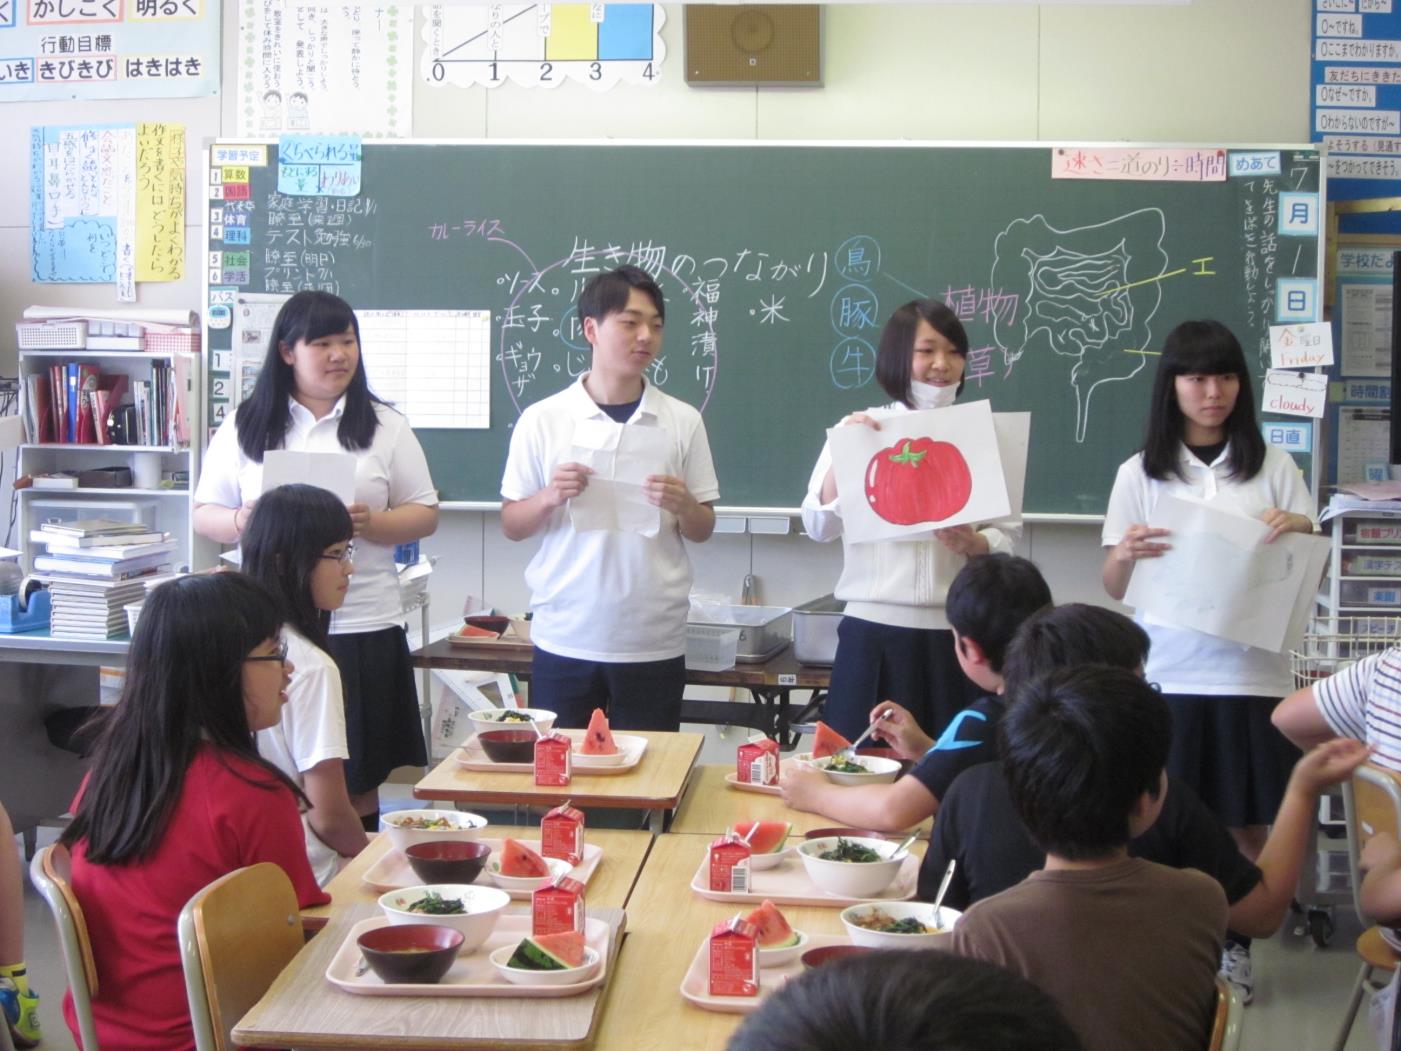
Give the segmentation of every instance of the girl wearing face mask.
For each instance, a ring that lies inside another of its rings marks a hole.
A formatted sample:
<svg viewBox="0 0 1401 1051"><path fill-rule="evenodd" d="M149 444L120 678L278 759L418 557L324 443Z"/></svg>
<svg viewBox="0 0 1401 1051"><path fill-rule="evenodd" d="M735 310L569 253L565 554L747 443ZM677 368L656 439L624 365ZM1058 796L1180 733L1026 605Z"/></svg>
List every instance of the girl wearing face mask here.
<svg viewBox="0 0 1401 1051"><path fill-rule="evenodd" d="M864 730L876 705L888 699L901 705L928 734L937 737L949 720L978 694L959 666L953 635L943 609L949 583L969 557L994 551L1012 552L1015 528L957 526L934 530L928 538L856 544L845 543L829 446L825 444L811 477L802 508L803 525L810 537L823 543L843 536L844 566L834 594L846 603L824 717L833 728L850 738ZM908 302L893 313L881 333L875 377L892 402L844 417L838 426L862 425L881 430L880 420L902 413L950 406L960 391L969 343L965 329L954 312L940 300L925 299Z"/></svg>

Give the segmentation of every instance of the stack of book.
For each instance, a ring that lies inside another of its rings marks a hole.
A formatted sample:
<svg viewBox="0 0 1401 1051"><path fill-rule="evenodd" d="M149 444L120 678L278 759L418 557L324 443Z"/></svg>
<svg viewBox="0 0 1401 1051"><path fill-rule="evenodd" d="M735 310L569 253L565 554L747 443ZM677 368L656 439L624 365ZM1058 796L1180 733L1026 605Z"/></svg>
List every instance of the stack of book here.
<svg viewBox="0 0 1401 1051"><path fill-rule="evenodd" d="M102 519L92 519L66 523L47 523L30 534L31 540L46 545L48 554L33 557L34 575L48 586L52 600L51 636L99 640L122 637L128 628L124 606L144 600L147 585L170 574L172 554L178 544L166 535L140 524Z"/></svg>

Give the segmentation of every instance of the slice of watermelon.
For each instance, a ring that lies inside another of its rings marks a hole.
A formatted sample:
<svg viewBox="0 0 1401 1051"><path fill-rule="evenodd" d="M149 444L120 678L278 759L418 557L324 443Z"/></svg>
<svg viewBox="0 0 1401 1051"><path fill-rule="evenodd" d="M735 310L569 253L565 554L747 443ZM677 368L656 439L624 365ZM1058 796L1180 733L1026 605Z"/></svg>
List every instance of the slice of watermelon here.
<svg viewBox="0 0 1401 1051"><path fill-rule="evenodd" d="M547 877L550 871L547 864L540 854L514 839L506 838L503 843L500 865L500 875L508 877Z"/></svg>
<svg viewBox="0 0 1401 1051"><path fill-rule="evenodd" d="M609 726L608 720L601 708L594 708L589 723L579 749L580 754L593 755L616 755L618 750Z"/></svg>
<svg viewBox="0 0 1401 1051"><path fill-rule="evenodd" d="M756 854L772 853L782 849L791 830L791 823L771 820L765 821L736 823L732 828L732 832L742 839L748 836L748 841L751 851ZM751 827L755 830L750 836Z"/></svg>
<svg viewBox="0 0 1401 1051"><path fill-rule="evenodd" d="M816 759L832 755L844 748L849 748L852 742L821 721L817 721L812 752L812 758Z"/></svg>
<svg viewBox="0 0 1401 1051"><path fill-rule="evenodd" d="M583 932L573 931L565 931L547 935L537 936L533 939L536 945L571 968L581 966L585 959L585 940Z"/></svg>
<svg viewBox="0 0 1401 1051"><path fill-rule="evenodd" d="M799 940L798 935L791 927L786 919L772 901L765 899L760 906L744 917L745 922L752 924L758 929L757 944L762 948L775 948L793 945Z"/></svg>
<svg viewBox="0 0 1401 1051"><path fill-rule="evenodd" d="M507 962L508 967L524 970L541 971L559 971L569 969L570 965L543 946L538 939L527 937L520 942Z"/></svg>

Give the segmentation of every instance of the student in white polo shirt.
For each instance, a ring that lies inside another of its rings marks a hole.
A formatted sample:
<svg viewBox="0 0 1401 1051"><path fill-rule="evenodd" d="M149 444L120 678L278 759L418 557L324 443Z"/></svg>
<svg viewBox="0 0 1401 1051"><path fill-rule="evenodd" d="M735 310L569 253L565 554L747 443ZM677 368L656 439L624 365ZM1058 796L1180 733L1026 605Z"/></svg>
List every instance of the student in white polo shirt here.
<svg viewBox="0 0 1401 1051"><path fill-rule="evenodd" d="M643 269L625 265L592 278L578 298L578 313L592 350L591 369L567 389L526 408L514 429L501 487L503 533L514 541L540 535L541 545L525 573L533 608L531 706L556 711L560 727L585 726L594 707L604 708L614 728L677 730L685 681L685 627L692 573L683 541L702 542L713 533L718 486L704 425L698 410L660 391L643 376L661 348L666 308L661 289ZM586 529L576 529L569 502L587 490L593 470L578 461L617 450L630 428L660 428L665 440L642 443L665 460L661 471L648 475L641 489L648 503L661 510L659 527L645 514L612 526L591 515Z"/></svg>

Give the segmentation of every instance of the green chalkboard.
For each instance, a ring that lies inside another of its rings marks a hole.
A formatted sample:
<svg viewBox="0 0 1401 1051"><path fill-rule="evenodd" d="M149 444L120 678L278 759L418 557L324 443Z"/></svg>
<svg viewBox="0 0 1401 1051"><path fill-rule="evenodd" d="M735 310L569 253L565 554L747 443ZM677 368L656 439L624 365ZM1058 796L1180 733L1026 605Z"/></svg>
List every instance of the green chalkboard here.
<svg viewBox="0 0 1401 1051"><path fill-rule="evenodd" d="M986 396L996 409L1034 412L1025 509L1031 513L1102 513L1116 466L1140 444L1156 348L1172 325L1191 317L1216 317L1231 326L1246 346L1258 384L1268 360L1268 327L1287 301L1311 320L1316 298L1318 154L1306 147L1253 154L1255 173L1218 181L1055 179L1052 166L1089 171L1126 160L1091 148L900 145L592 145L367 142L358 197L289 197L277 193L276 146L268 146L266 165L212 170L209 270L211 304L240 293L326 288L361 308L489 310L491 317L490 429L417 429L444 500L495 501L511 428L523 406L561 389L587 367L588 353L572 304L583 281L597 269L632 261L656 273L669 302L665 343L652 377L661 388L704 409L726 507L797 508L827 427L849 411L886 401L870 373L880 327L892 309L918 294L947 298L965 320L972 343L964 401ZM1312 200L1312 233L1283 232L1282 214L1300 226ZM227 350L232 330L210 329L209 350Z"/></svg>

